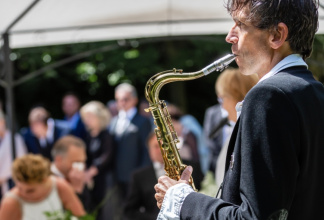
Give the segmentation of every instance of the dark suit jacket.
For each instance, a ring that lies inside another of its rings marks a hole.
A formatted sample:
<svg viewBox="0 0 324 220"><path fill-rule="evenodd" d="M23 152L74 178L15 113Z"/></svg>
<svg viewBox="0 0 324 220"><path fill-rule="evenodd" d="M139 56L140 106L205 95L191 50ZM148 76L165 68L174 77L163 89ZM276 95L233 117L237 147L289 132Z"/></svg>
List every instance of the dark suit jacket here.
<svg viewBox="0 0 324 220"><path fill-rule="evenodd" d="M98 174L93 178L94 186L92 190L90 190L91 194L91 204L95 207L101 202L105 195L107 186L107 176L108 172L112 170L114 153L115 147L112 137L108 130L104 129L99 134L97 137L92 137L88 136L86 141L87 147L86 151L87 155L87 167L94 166L98 169Z"/></svg>
<svg viewBox="0 0 324 220"><path fill-rule="evenodd" d="M124 215L126 219L133 220L155 220L159 212L154 196L155 194L154 186L157 182L157 180L154 169L152 163L151 165L141 168L137 170L133 173L128 197L127 198L124 210Z"/></svg>
<svg viewBox="0 0 324 220"><path fill-rule="evenodd" d="M324 86L315 80L310 72L304 67L291 67L257 84L247 95L244 101L241 115L235 127L229 145L226 166L226 171L221 199L207 197L197 193L191 193L186 197L181 210L181 219L283 219L288 213L288 219L323 219L324 189L324 162L323 158L324 152Z"/></svg>
<svg viewBox="0 0 324 220"><path fill-rule="evenodd" d="M81 118L79 113L75 113L77 114L73 117L77 117L77 119L75 123L74 124L70 124L72 123L68 121L71 130L71 134L80 138L86 141L87 137L87 132L84 124ZM65 116L64 120L67 121L66 117Z"/></svg>
<svg viewBox="0 0 324 220"><path fill-rule="evenodd" d="M46 147L41 147L39 140L36 137L32 132L30 128L23 128L21 129L21 133L24 139L27 149L28 153L40 154L49 159L52 161L51 151L55 142L61 137L65 135L70 134L71 131L67 123L62 121L63 120L54 120L54 131L53 142L51 143L47 143Z"/></svg>
<svg viewBox="0 0 324 220"><path fill-rule="evenodd" d="M132 176L129 193L125 205L124 212L126 219L133 220L155 220L159 212L154 195L155 195L155 191L154 187L157 182L157 178L152 164L145 167L139 169L134 172ZM184 164L192 166L194 171L193 174L193 178L196 188L200 191L201 182L204 176L201 170L199 162L192 162L184 160L183 161Z"/></svg>
<svg viewBox="0 0 324 220"><path fill-rule="evenodd" d="M133 118L128 126L120 137L117 137L115 132L118 116L114 117L112 120L110 128L110 132L114 137L116 144L115 169L115 173L117 177L117 181L120 183L127 184L129 183L131 177L131 173L138 168L150 164L150 160L147 149L146 144L146 139L148 135L151 131L151 122L146 118L142 116L137 112Z"/></svg>

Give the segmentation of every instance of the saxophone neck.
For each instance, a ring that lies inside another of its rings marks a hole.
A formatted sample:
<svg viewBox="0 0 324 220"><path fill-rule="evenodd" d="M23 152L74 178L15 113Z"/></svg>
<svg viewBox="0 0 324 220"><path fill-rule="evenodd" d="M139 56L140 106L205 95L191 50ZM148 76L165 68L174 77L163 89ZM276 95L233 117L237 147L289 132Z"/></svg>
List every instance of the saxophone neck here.
<svg viewBox="0 0 324 220"><path fill-rule="evenodd" d="M174 128L170 114L164 101L159 100L159 92L164 85L170 82L192 80L201 77L215 71L220 71L227 67L229 63L233 61L235 57L234 55L227 55L199 71L190 73L184 73L180 70L175 69L168 71L161 72L151 77L148 81L145 88L145 96L151 106L145 110L151 112L156 126L155 131L159 144L165 165L165 170L168 176L173 179L178 180L180 179L182 173L186 167L182 162L181 158L176 145L179 142L178 137ZM195 191L196 189L192 177L190 177L189 183Z"/></svg>
<svg viewBox="0 0 324 220"><path fill-rule="evenodd" d="M204 76L204 72L203 71L199 71L195 72L185 73L180 69L174 69L172 70L164 71L157 74L151 77L148 81L145 88L145 96L151 106L152 105L160 102L158 96L161 89L164 85L171 82L182 81L192 80Z"/></svg>
<svg viewBox="0 0 324 220"><path fill-rule="evenodd" d="M184 81L196 79L209 74L215 71L221 71L227 67L235 58L235 54L229 54L215 61L201 70L196 72L183 73L182 70L175 69L161 72L151 77L148 81L145 88L145 94L146 98L151 105L155 104L159 102L159 97L158 99L159 92L164 85L171 82L180 81Z"/></svg>
<svg viewBox="0 0 324 220"><path fill-rule="evenodd" d="M222 71L226 68L227 68L230 63L233 62L236 56L233 54L229 54L215 61L201 70L204 74L205 75L207 75L215 71L220 72L218 71Z"/></svg>

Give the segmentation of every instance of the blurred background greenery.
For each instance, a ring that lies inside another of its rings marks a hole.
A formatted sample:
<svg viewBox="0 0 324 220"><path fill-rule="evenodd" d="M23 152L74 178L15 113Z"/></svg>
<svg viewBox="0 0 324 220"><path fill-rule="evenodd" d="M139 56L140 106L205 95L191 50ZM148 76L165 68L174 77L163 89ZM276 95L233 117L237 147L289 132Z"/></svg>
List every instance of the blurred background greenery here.
<svg viewBox="0 0 324 220"><path fill-rule="evenodd" d="M26 126L29 108L37 104L43 104L51 111L53 118L62 118L61 101L63 94L69 91L74 91L81 97L82 105L91 100L98 100L104 103L114 98L114 87L122 82L129 82L137 88L140 98L144 98L144 88L147 81L151 76L158 72L175 68L183 69L184 73L200 70L218 58L231 52L231 45L225 42L225 35L212 36L171 37L110 41L106 42L86 43L19 49L12 50L10 57L14 64L15 80L18 80L30 73L60 61L65 62L62 66L55 68L49 68L43 73L23 82L15 87L15 95L16 115L18 127ZM217 102L214 88L214 84L219 73L214 73L205 77L191 81L170 83L162 88L159 98L176 104L186 113L192 114L202 123L206 108L213 105ZM309 68L320 82L324 83L324 35L317 35L314 44L314 50L312 55L307 61ZM5 99L5 91L1 87L1 100ZM231 64L235 68L235 63Z"/></svg>

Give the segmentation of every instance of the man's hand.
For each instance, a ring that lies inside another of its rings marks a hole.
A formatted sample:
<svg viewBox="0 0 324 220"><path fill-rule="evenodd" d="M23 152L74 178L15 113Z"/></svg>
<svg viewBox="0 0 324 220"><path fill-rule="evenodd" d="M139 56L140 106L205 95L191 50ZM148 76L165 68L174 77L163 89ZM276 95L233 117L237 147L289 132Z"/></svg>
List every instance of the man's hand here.
<svg viewBox="0 0 324 220"><path fill-rule="evenodd" d="M82 193L85 183L85 172L81 170L75 169L77 168L72 168L68 175L68 180L70 183L72 187L75 191L77 193Z"/></svg>
<svg viewBox="0 0 324 220"><path fill-rule="evenodd" d="M91 166L86 172L85 170L85 181L91 189L93 186L93 177L97 175L98 174L98 170L95 166Z"/></svg>
<svg viewBox="0 0 324 220"><path fill-rule="evenodd" d="M168 189L173 186L180 183L184 183L189 184L189 180L193 170L191 166L188 166L183 172L179 181L174 180L166 176L162 176L158 179L158 183L154 187L156 192L155 197L155 198L157 201L157 205L159 209L161 208L163 201L165 195Z"/></svg>

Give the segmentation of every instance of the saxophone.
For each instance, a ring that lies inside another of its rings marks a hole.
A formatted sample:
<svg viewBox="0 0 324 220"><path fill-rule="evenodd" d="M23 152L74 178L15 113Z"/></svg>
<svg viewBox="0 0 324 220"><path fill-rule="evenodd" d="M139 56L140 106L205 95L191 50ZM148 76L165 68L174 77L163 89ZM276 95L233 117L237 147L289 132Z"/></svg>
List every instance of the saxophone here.
<svg viewBox="0 0 324 220"><path fill-rule="evenodd" d="M227 67L235 58L234 54L229 54L215 61L211 64L199 71L190 73L183 73L183 70L176 69L160 72L151 77L147 82L145 89L145 96L149 103L149 108L145 109L146 112L151 112L156 126L155 131L154 129L164 161L164 170L166 171L166 175L172 179L176 180L180 180L182 172L187 166L183 164L178 151L177 144L179 140L172 123L171 117L168 111L167 106L164 100L159 100L159 93L162 87L163 86L168 83L178 81L184 81L196 79L209 74L215 71L221 71ZM192 177L190 177L189 184L197 192Z"/></svg>

